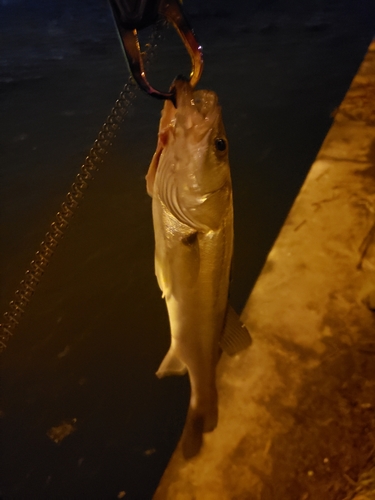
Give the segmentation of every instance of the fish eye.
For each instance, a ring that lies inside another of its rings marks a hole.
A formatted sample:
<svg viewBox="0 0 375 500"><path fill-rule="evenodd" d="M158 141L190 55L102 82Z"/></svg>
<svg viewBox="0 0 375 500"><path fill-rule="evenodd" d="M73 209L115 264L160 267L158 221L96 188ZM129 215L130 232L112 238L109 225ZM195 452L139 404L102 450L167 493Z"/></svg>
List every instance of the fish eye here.
<svg viewBox="0 0 375 500"><path fill-rule="evenodd" d="M216 138L215 141L215 147L217 151L223 152L226 150L227 146L227 144L225 140L221 138Z"/></svg>

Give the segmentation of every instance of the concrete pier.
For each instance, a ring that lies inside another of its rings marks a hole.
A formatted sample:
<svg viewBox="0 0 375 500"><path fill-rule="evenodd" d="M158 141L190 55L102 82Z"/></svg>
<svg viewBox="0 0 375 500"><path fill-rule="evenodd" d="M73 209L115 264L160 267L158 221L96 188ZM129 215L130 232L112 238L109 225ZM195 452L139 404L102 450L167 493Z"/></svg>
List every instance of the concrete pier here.
<svg viewBox="0 0 375 500"><path fill-rule="evenodd" d="M233 358L223 355L218 366L219 422L217 429L204 437L204 445L199 455L190 461L184 460L178 445L154 496L154 500L240 500L345 500L375 498L375 111L375 42L373 42L344 100L336 113L335 120L277 239L241 317L253 335L253 346Z"/></svg>

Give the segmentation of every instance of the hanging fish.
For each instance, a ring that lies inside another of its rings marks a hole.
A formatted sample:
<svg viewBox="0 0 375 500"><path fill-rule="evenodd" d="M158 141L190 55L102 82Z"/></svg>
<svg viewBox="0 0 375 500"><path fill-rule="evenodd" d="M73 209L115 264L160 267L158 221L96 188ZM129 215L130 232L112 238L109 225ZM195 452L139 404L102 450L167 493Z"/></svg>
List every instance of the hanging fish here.
<svg viewBox="0 0 375 500"><path fill-rule="evenodd" d="M228 292L233 246L233 220L232 189L228 155L228 146L217 96L214 92L206 90L193 91L189 83L181 79L175 81L176 109L170 100L165 102L160 123L157 148L146 176L147 190L152 199L152 208L155 237L155 270L159 286L166 301L171 329L171 346L155 375L159 376L189 374L191 387L191 398L183 438L183 450L186 457L194 456L200 449L202 442L202 433L209 432L216 427L218 419L218 406L215 374L221 348L231 355L248 346L251 342L249 334L232 308L228 304Z"/></svg>

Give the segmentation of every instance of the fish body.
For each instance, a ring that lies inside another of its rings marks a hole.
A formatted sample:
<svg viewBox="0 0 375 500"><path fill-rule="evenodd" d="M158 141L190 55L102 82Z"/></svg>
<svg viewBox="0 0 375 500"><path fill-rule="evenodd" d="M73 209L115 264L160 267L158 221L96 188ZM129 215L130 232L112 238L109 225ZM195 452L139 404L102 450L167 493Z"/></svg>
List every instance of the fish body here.
<svg viewBox="0 0 375 500"><path fill-rule="evenodd" d="M200 433L212 431L217 425L218 411L215 375L220 350L219 343L224 328L228 307L228 290L233 247L233 219L232 188L228 157L228 147L217 96L214 92L206 90L193 91L188 82L177 80L176 85L177 109L167 100L162 113L157 147L146 178L148 192L152 197L152 208L155 238L155 270L158 282L167 306L171 331L171 346L157 372L158 377L188 372L191 386L191 396L186 427L190 432L190 449L186 455L194 455L201 444Z"/></svg>

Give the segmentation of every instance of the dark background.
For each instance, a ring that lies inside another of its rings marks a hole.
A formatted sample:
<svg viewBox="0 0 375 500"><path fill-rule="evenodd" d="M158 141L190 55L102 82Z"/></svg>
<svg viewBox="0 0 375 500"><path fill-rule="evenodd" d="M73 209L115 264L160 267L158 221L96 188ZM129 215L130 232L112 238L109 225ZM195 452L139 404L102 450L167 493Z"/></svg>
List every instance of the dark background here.
<svg viewBox="0 0 375 500"><path fill-rule="evenodd" d="M189 395L187 377L157 380L154 374L169 345L168 317L154 277L151 202L145 191L144 176L155 147L161 103L139 92L115 143L70 226L1 361L1 489L4 499L114 499L124 490L128 499L150 499L182 431ZM231 300L236 309L241 310L294 199L331 124L333 112L343 98L375 32L373 0L259 0L222 2L186 0L184 5L204 49L205 69L199 87L215 89L221 102L229 141L235 205L235 252ZM1 0L0 5L0 74L1 260L1 311L5 309L106 117L129 75L107 3L103 0L45 0ZM166 89L176 73L189 73L189 61L173 29L165 31L148 77L155 85ZM57 445L46 434L64 421L74 423L75 431Z"/></svg>

